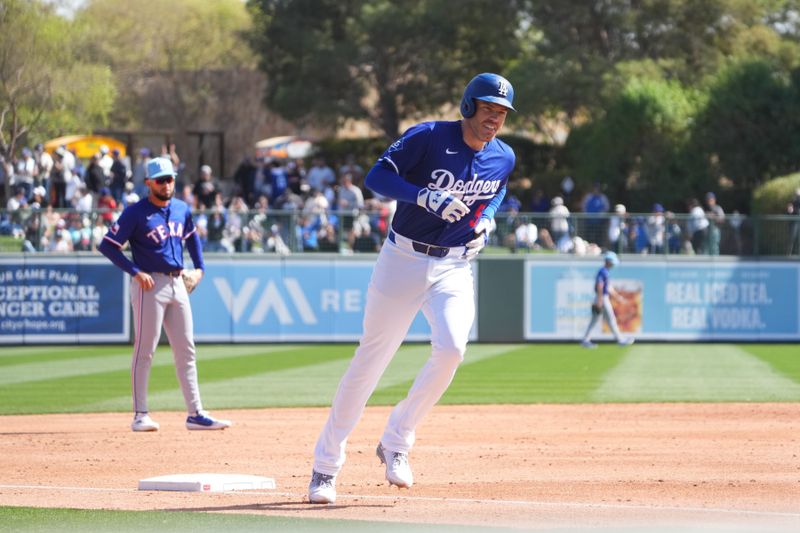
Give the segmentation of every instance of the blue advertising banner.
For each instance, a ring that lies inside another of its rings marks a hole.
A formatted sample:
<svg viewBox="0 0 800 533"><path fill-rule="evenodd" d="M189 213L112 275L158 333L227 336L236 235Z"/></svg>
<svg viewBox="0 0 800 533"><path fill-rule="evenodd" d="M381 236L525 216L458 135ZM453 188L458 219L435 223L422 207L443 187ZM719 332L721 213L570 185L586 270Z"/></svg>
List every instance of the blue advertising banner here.
<svg viewBox="0 0 800 533"><path fill-rule="evenodd" d="M77 260L73 258L63 259L36 258L32 259L0 260L0 343L7 344L129 341L130 321L129 287L127 275L104 259L89 258Z"/></svg>
<svg viewBox="0 0 800 533"><path fill-rule="evenodd" d="M194 320L195 340L203 342L316 341L357 341L361 335L366 295L374 261L338 260L212 261L206 261L206 276L191 296ZM415 319L406 338L417 341L430 339L430 327L421 312ZM473 326L472 338L478 329Z"/></svg>
<svg viewBox="0 0 800 533"><path fill-rule="evenodd" d="M620 293L621 298L613 302L620 329L638 339L679 340L800 340L800 265L793 263L767 262L671 262L625 262L611 271L612 286ZM595 275L600 266L599 258L597 262L525 262L525 339L581 339L589 322ZM604 324L600 338L612 338Z"/></svg>

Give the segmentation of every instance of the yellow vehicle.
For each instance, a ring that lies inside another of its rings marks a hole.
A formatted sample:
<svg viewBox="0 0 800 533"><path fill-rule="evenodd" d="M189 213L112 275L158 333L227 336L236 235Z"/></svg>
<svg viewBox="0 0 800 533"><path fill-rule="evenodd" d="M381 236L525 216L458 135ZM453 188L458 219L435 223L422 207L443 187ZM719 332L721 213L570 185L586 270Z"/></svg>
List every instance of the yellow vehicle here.
<svg viewBox="0 0 800 533"><path fill-rule="evenodd" d="M68 150L75 150L76 156L81 159L86 159L90 158L96 153L100 152L102 145L108 147L109 152L115 149L119 150L122 157L126 156L126 145L117 139L110 137L95 135L73 135L60 137L47 141L44 145L45 150L52 153L60 146L65 145Z"/></svg>

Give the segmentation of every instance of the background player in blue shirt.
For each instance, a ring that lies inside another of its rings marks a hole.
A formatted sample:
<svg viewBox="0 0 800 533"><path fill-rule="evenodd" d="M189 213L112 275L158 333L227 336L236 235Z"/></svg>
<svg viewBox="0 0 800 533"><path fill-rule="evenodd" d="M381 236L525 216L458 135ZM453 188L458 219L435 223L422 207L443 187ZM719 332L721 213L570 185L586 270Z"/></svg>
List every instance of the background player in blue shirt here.
<svg viewBox="0 0 800 533"><path fill-rule="evenodd" d="M504 197L508 179L516 161L512 148L496 138L509 110L513 110L513 89L508 80L496 74L484 73L473 78L465 89L460 108L464 120L421 123L409 129L385 151L367 175L365 183L373 192L399 201L388 237L380 251L368 288L362 338L349 367L341 380L327 421L316 444L309 498L312 503L331 503L336 500L335 479L344 462L346 441L388 364L403 341L416 314L422 310L432 329L432 355L417 376L406 398L394 408L377 448L377 456L386 466L385 475L390 484L408 488L414 483L407 456L414 443L416 426L447 389L464 354L475 313L473 274L470 261L485 245L493 217Z"/></svg>
<svg viewBox="0 0 800 533"><path fill-rule="evenodd" d="M186 427L191 430L224 429L232 424L226 420L217 420L204 411L200 397L196 366L192 316L188 293L181 274L183 269L183 244L185 240L195 268L191 274L193 283L199 282L204 269L201 247L189 206L183 201L173 198L175 186L175 174L171 160L165 156L149 160L147 164L147 176L145 183L149 191L149 196L126 208L104 238L98 250L131 276L131 301L133 309L135 339L132 368L132 390L135 415L131 426L133 431L157 431L160 425L148 415L147 391L153 356L158 344L163 325L172 348L177 374L188 412ZM126 241L130 245L132 261L121 250Z"/></svg>
<svg viewBox="0 0 800 533"><path fill-rule="evenodd" d="M635 340L630 337L622 337L618 327L610 297L617 295L610 282L610 269L619 264L618 254L609 251L604 254L603 258L604 264L598 271L596 275L594 289L595 293L592 305L592 317L581 342L582 347L595 349L597 345L591 342L591 335L597 323L604 317L619 345L631 345Z"/></svg>

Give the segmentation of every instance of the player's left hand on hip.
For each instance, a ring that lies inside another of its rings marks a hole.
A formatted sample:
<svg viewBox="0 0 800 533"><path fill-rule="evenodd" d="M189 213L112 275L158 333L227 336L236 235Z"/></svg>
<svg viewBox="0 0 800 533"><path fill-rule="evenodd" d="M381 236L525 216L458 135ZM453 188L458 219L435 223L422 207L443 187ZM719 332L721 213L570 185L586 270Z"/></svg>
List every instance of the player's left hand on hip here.
<svg viewBox="0 0 800 533"><path fill-rule="evenodd" d="M476 236L484 233L488 237L493 228L492 220L485 216L481 216L474 228L474 232Z"/></svg>
<svg viewBox="0 0 800 533"><path fill-rule="evenodd" d="M465 244L466 250L463 257L469 259L470 259L478 255L478 254L485 246L488 241L488 235L486 232L482 232L470 241Z"/></svg>
<svg viewBox="0 0 800 533"><path fill-rule="evenodd" d="M475 238L466 243L466 251L464 257L469 259L474 257L487 245L489 235L492 229L492 221L487 217L480 217L474 228Z"/></svg>

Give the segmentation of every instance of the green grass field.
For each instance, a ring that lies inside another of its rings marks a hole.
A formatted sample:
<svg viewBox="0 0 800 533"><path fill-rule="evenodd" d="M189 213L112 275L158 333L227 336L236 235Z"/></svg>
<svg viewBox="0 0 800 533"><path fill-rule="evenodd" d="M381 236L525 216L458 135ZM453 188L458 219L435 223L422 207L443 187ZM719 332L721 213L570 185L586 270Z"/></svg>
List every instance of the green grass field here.
<svg viewBox="0 0 800 533"><path fill-rule="evenodd" d="M490 404L644 402L800 402L800 355L795 344L637 344L623 348L609 343L589 352L574 344L472 344L442 404ZM204 402L210 409L315 406L328 405L356 346L348 344L302 345L199 345L198 350L200 381ZM121 411L130 410L130 345L78 347L68 346L3 347L0 351L0 415ZM0 507L0 529L15 531L138 531L145 529L168 531L323 531L438 531L441 527L194 513L96 511ZM427 344L405 344L388 368L370 401L372 405L392 405L402 398L431 350ZM156 354L150 385L150 404L153 411L184 410L169 347L161 347ZM447 531L479 531L475 528L453 527Z"/></svg>
<svg viewBox="0 0 800 533"><path fill-rule="evenodd" d="M800 355L795 345L767 344L637 344L623 349L610 343L590 352L574 344L472 344L442 404L647 402L800 401ZM327 406L355 349L351 344L277 345L199 345L198 353L200 380L204 401L211 409L310 406ZM78 347L70 346L3 347L0 351L0 414L16 414L125 411L130 410L130 345ZM430 352L428 344L405 344L391 364L370 401L372 405L390 405L402 398ZM183 405L169 348L164 345L156 353L150 386L150 401L152 410L183 410Z"/></svg>
<svg viewBox="0 0 800 533"><path fill-rule="evenodd" d="M436 533L444 530L441 525L425 525L390 522L372 522L349 520L301 519L282 517L269 517L249 515L174 512L164 511L94 511L86 510L0 507L0 521L2 531L9 531L30 533L63 531L134 533L146 531L168 531L172 533L182 533L275 531L297 533L363 533L370 532L393 533ZM447 526L446 531L456 533L507 532L507 529L463 526Z"/></svg>

